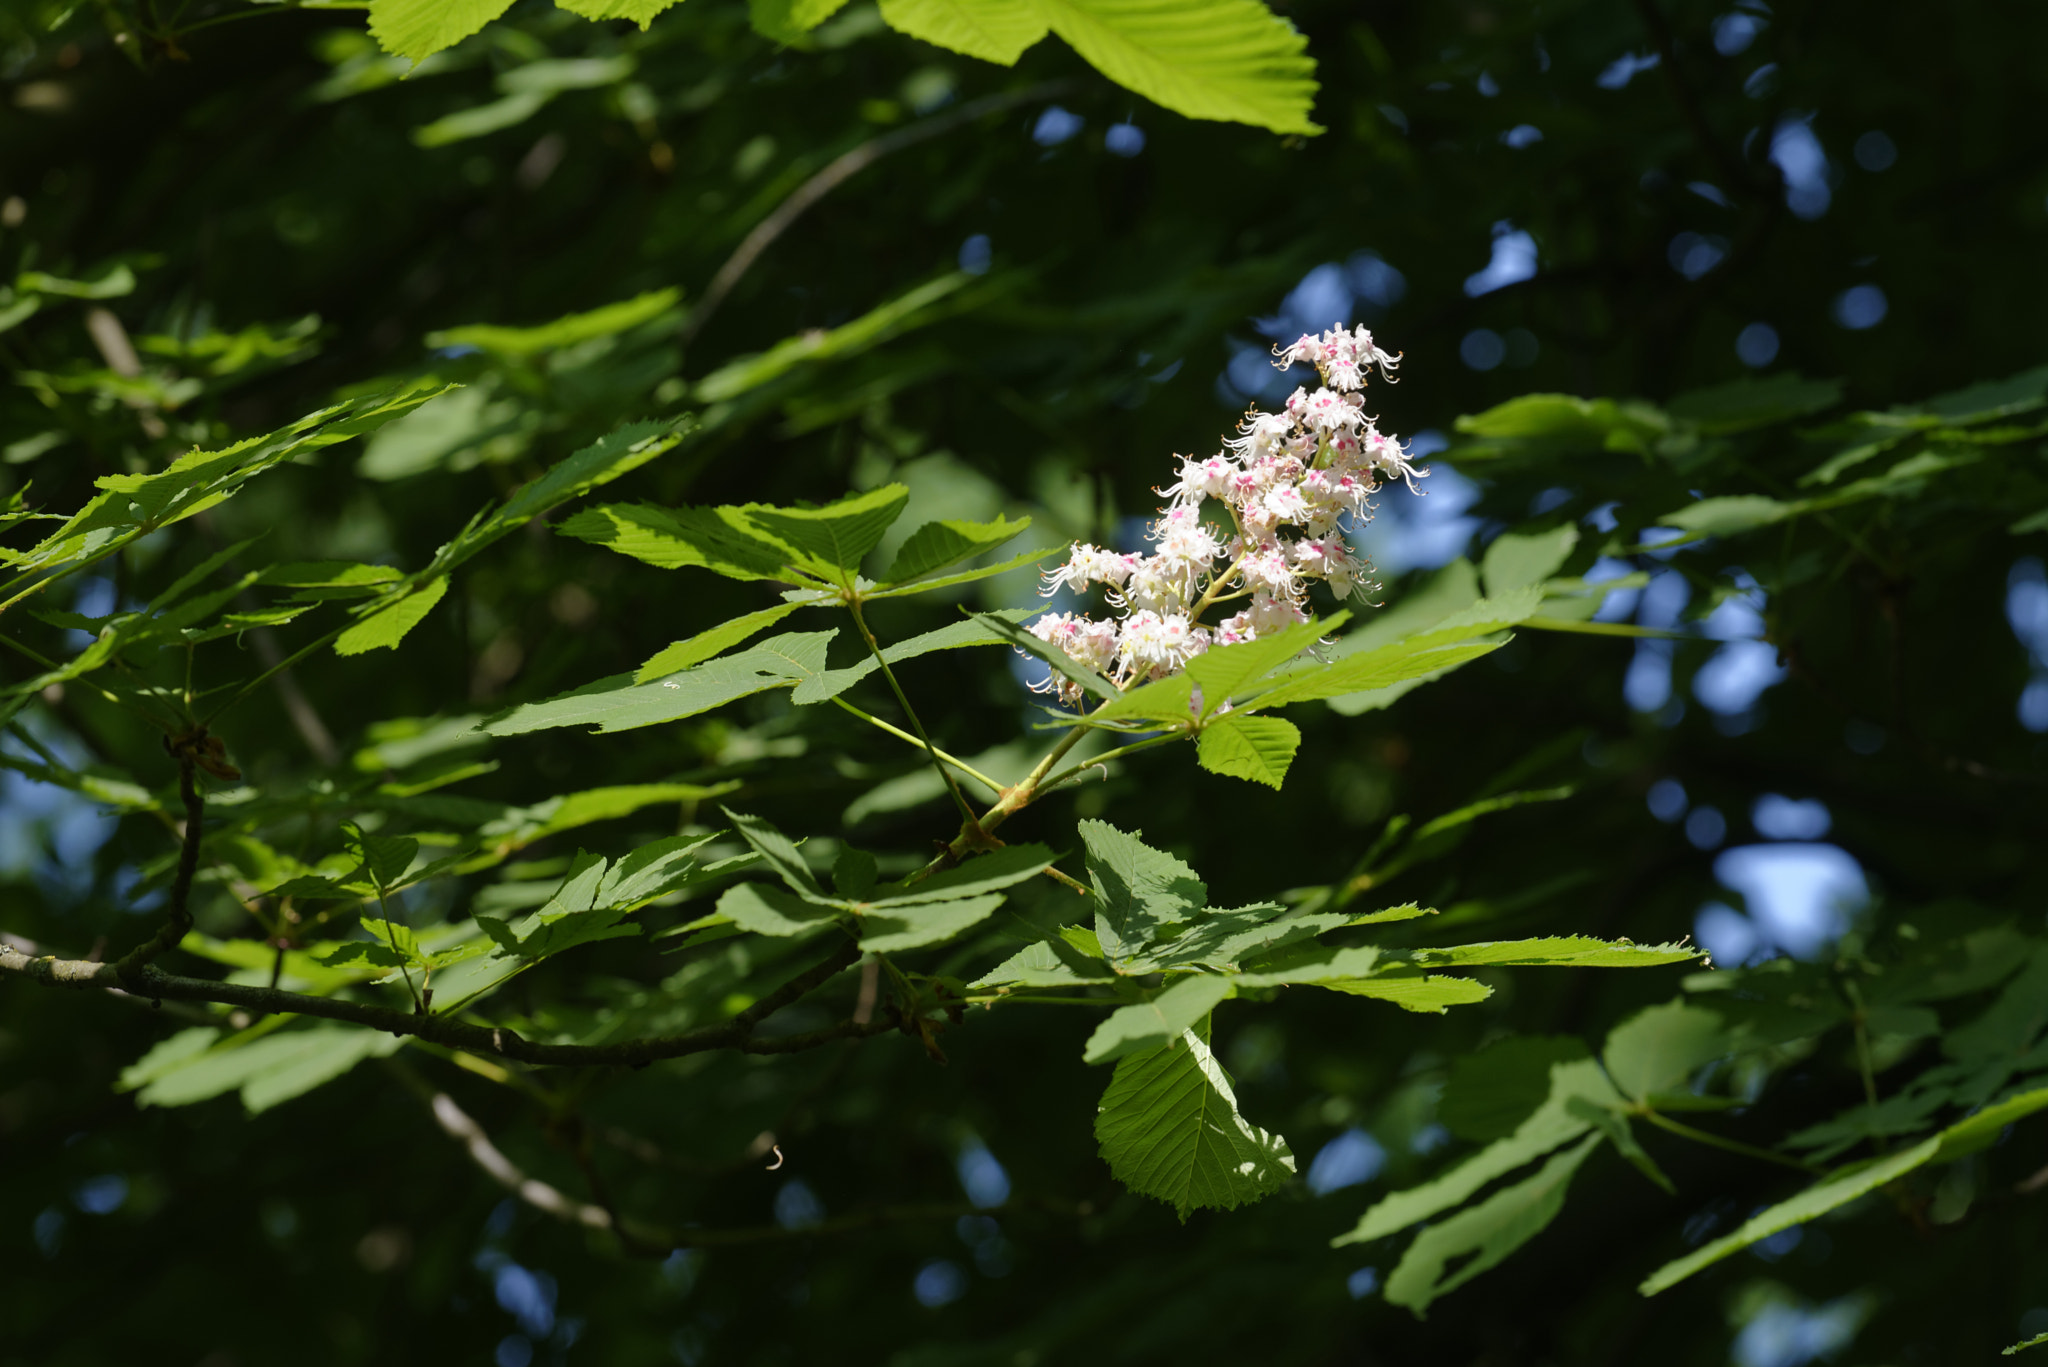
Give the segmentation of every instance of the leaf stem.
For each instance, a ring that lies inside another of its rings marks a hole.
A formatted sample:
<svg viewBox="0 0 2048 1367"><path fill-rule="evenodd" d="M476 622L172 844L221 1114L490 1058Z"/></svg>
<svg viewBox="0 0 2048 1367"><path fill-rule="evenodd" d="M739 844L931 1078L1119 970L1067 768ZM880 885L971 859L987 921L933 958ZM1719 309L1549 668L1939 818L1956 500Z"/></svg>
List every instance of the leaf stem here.
<svg viewBox="0 0 2048 1367"><path fill-rule="evenodd" d="M926 730L893 672L875 636L866 623L859 598L849 595L847 604L858 627L881 671L933 764L970 828L979 828L979 822L952 774L928 736Z"/></svg>
<svg viewBox="0 0 2048 1367"><path fill-rule="evenodd" d="M885 721L846 701L841 697L835 697L831 700L845 710L882 730L914 746L928 747L930 753L986 786L994 796L999 797L1005 787L958 758Z"/></svg>
<svg viewBox="0 0 2048 1367"><path fill-rule="evenodd" d="M1680 1137L1759 1160L1813 1174L1823 1170L1819 1165L1715 1135L1671 1119L1647 1107L1638 1112L1645 1120Z"/></svg>
<svg viewBox="0 0 2048 1367"><path fill-rule="evenodd" d="M1070 782L1076 781L1088 771L1113 759L1155 746L1186 739L1189 733L1179 729L1111 750L1070 767L1042 784L1039 792L1048 792Z"/></svg>

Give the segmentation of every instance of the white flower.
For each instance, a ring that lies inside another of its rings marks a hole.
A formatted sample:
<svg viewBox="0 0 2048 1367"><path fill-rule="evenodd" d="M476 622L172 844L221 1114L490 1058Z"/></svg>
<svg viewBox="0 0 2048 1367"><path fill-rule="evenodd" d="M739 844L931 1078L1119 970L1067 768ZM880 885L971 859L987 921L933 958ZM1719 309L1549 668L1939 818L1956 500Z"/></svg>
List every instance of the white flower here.
<svg viewBox="0 0 2048 1367"><path fill-rule="evenodd" d="M1379 348L1365 327L1304 335L1276 353L1278 365L1313 364L1323 383L1296 389L1277 414L1250 409L1220 454L1203 459L1181 456L1178 479L1158 492L1168 502L1146 534L1156 547L1150 555L1124 554L1077 542L1066 565L1046 574L1047 592L1104 585L1120 616L1112 621L1056 612L1039 617L1028 629L1124 687L1178 671L1203 650L1263 637L1308 620L1307 589L1321 581L1340 599L1376 592L1368 564L1345 541L1346 518L1361 524L1371 518L1371 495L1385 479L1413 482L1426 473L1364 413L1363 387L1374 370L1390 381L1400 358ZM1076 707L1086 703L1081 687L1057 676L1042 686ZM1221 532L1202 516L1208 499L1221 501L1234 530ZM1201 620L1213 603L1240 603L1239 610L1211 626Z"/></svg>

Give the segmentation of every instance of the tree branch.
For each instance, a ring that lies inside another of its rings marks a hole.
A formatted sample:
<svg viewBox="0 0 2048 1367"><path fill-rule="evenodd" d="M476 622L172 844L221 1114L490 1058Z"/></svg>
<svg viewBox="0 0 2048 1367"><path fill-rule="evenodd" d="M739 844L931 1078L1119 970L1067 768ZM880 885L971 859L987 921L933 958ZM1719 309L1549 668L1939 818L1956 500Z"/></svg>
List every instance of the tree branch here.
<svg viewBox="0 0 2048 1367"><path fill-rule="evenodd" d="M204 804L195 779L196 756L192 747L204 743L204 732L198 738L184 737L168 743L179 764L179 791L185 812L179 861L169 896L169 918L156 934L111 966L115 978L132 992L141 992L151 961L180 944L194 923L189 909L190 890L196 873L203 831Z"/></svg>
<svg viewBox="0 0 2048 1367"><path fill-rule="evenodd" d="M755 260L785 231L811 207L851 177L888 154L949 131L982 116L1060 94L1077 83L1061 79L970 101L952 110L867 141L843 153L798 187L745 237L715 275L682 327L679 341L686 349Z"/></svg>
<svg viewBox="0 0 2048 1367"><path fill-rule="evenodd" d="M679 1248L744 1246L862 1231L879 1226L923 1220L948 1220L971 1214L1004 1214L1035 1207L1072 1215L1087 1215L1092 1208L1086 1203L1072 1204L1042 1200L1013 1201L988 1209L961 1202L877 1207L799 1227L776 1225L739 1228L669 1230L647 1225L599 1205L582 1201L527 1174L498 1149L483 1128L446 1093L434 1090L407 1071L400 1074L428 1104L440 1129L463 1146L474 1163L497 1183L529 1205L567 1223L612 1231L630 1252L659 1258Z"/></svg>
<svg viewBox="0 0 2048 1367"><path fill-rule="evenodd" d="M528 1041L511 1030L338 998L320 997L244 984L171 975L145 963L126 979L117 965L28 954L10 945L0 943L0 974L15 974L49 986L118 990L157 1000L194 1001L236 1006L260 1013L295 1014L341 1021L471 1052L541 1066L638 1066L695 1053L722 1050L764 1055L800 1052L843 1039L866 1038L899 1028L901 1015L893 1009L865 1023L848 1020L810 1032L757 1038L756 1025L858 961L859 947L850 940L831 956L724 1022L685 1033L595 1046L547 1044Z"/></svg>

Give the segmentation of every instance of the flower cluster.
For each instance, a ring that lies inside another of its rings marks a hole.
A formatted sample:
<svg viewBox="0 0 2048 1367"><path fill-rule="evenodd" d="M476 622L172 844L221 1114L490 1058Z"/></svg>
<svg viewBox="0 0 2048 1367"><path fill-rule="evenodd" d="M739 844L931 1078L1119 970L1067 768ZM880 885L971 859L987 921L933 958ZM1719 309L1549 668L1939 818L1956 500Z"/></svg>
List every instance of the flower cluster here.
<svg viewBox="0 0 2048 1367"><path fill-rule="evenodd" d="M1304 336L1276 353L1281 369L1304 361L1318 368L1321 386L1297 389L1278 414L1251 409L1221 452L1205 459L1182 457L1178 480L1157 492L1170 500L1146 535L1157 546L1149 555L1117 553L1077 542L1067 563L1046 575L1048 596L1062 587L1081 592L1102 584L1119 617L1103 621L1081 614L1047 613L1027 629L1125 688L1170 674L1210 647L1250 640L1307 621L1306 585L1320 579L1341 599L1373 593L1369 566L1345 541L1345 523L1359 527L1371 518L1370 496L1386 481L1421 477L1397 439L1381 433L1364 411L1363 387L1374 368L1391 382L1399 358L1378 348L1365 327ZM1044 685L1072 704L1081 700L1080 687L1056 675ZM1229 526L1204 516L1211 498L1222 504ZM1228 608L1229 615L1208 624L1204 615Z"/></svg>

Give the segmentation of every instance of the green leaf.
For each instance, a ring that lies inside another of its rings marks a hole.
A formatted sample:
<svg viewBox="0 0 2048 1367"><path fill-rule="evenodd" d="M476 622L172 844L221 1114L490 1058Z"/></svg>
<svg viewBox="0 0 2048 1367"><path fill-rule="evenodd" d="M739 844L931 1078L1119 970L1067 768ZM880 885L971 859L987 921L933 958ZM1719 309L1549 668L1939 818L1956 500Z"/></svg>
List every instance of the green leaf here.
<svg viewBox="0 0 2048 1367"><path fill-rule="evenodd" d="M773 41L785 44L799 43L811 31L844 6L847 0L749 0L750 21L755 30Z"/></svg>
<svg viewBox="0 0 2048 1367"><path fill-rule="evenodd" d="M681 0L555 0L558 7L592 20L626 19L636 23L645 32L653 18Z"/></svg>
<svg viewBox="0 0 2048 1367"><path fill-rule="evenodd" d="M1452 668L1491 652L1505 642L1482 642L1458 645L1444 645L1432 635L1414 642L1401 642L1345 657L1294 676L1284 676L1276 686L1241 706L1240 711L1264 711L1297 703L1385 687L1410 679Z"/></svg>
<svg viewBox="0 0 2048 1367"><path fill-rule="evenodd" d="M1733 1047L1718 1013L1679 1001L1639 1011L1609 1033L1602 1056L1613 1083L1632 1099L1642 1101L1683 1088L1696 1069L1728 1053Z"/></svg>
<svg viewBox="0 0 2048 1367"><path fill-rule="evenodd" d="M877 889L871 903L874 907L892 907L971 896L1015 885L1035 876L1053 864L1057 857L1046 847L1036 843L1009 846L972 858L959 866L905 887L894 883Z"/></svg>
<svg viewBox="0 0 2048 1367"><path fill-rule="evenodd" d="M910 596L957 586L990 578L1067 551L1066 545L1024 552L997 563L941 576L935 579L914 580L897 586L873 590L864 595L870 600Z"/></svg>
<svg viewBox="0 0 2048 1367"><path fill-rule="evenodd" d="M1437 1106L1437 1119L1455 1136L1487 1144L1512 1134L1550 1095L1552 1066L1589 1058L1584 1042L1571 1036L1509 1036L1454 1061Z"/></svg>
<svg viewBox="0 0 2048 1367"><path fill-rule="evenodd" d="M551 94L540 92L507 94L498 99L457 111L413 129L412 142L422 148L435 148L485 136L523 123L541 110L551 98Z"/></svg>
<svg viewBox="0 0 2048 1367"><path fill-rule="evenodd" d="M1087 849L1086 866L1098 903L1096 930L1107 959L1131 959L1155 938L1161 928L1190 918L1207 904L1207 887L1184 862L1142 843L1140 831L1127 834L1100 820L1082 820L1077 827Z"/></svg>
<svg viewBox="0 0 2048 1367"><path fill-rule="evenodd" d="M1597 1105L1582 1098L1574 1098L1568 1105L1573 1114L1588 1121L1613 1144L1617 1151L1649 1180L1668 1194L1676 1195L1676 1187L1635 1139L1628 1118L1619 1111Z"/></svg>
<svg viewBox="0 0 2048 1367"><path fill-rule="evenodd" d="M243 1042L237 1036L171 1067L161 1067L137 1096L138 1104L168 1107L197 1103L236 1090L250 1112L261 1112L342 1075L366 1058L388 1056L404 1043L402 1039L366 1029L339 1025L317 1024L301 1029L280 1030Z"/></svg>
<svg viewBox="0 0 2048 1367"><path fill-rule="evenodd" d="M1118 689L1101 675L1075 660L1058 647L1041 640L1019 624L986 614L970 613L971 617L1016 648L1045 660L1059 673L1080 684L1085 691L1108 702L1113 702L1121 696Z"/></svg>
<svg viewBox="0 0 2048 1367"><path fill-rule="evenodd" d="M770 823L761 818L724 809L726 816L733 821L736 831L775 874L797 893L812 897L824 897L823 891L795 843Z"/></svg>
<svg viewBox="0 0 2048 1367"><path fill-rule="evenodd" d="M137 283L133 270L126 264L116 264L100 270L88 279L70 279L35 270L24 271L16 279L16 288L23 292L83 299L100 300L124 296L133 292Z"/></svg>
<svg viewBox="0 0 2048 1367"><path fill-rule="evenodd" d="M1581 1164L1599 1143L1599 1136L1590 1136L1575 1147L1555 1155L1531 1177L1499 1191L1484 1202L1425 1229L1410 1246L1388 1280L1384 1295L1389 1303L1406 1307L1422 1318L1430 1303L1494 1266L1543 1230L1561 1210L1569 1183ZM1455 1271L1446 1276L1446 1267L1464 1258Z"/></svg>
<svg viewBox="0 0 2048 1367"><path fill-rule="evenodd" d="M1490 1182L1588 1133L1590 1123L1570 1111L1571 1100L1579 1097L1599 1105L1617 1105L1623 1100L1591 1058L1552 1065L1549 1092L1543 1104L1508 1136L1493 1143L1429 1182L1386 1196L1367 1211L1353 1230L1333 1241L1333 1247L1370 1241L1402 1230L1460 1204Z"/></svg>
<svg viewBox="0 0 2048 1367"><path fill-rule="evenodd" d="M1279 790L1301 742L1301 732L1292 724L1282 719L1233 713L1217 718L1202 729L1196 746L1200 767L1221 775L1250 780Z"/></svg>
<svg viewBox="0 0 2048 1367"><path fill-rule="evenodd" d="M1007 639L991 630L985 623L994 619L1011 623L1042 612L1039 607L977 616L883 648L882 655L890 665L936 651L981 646L1007 644ZM880 668L871 654L844 669L823 670L798 682L792 693L792 702L798 705L810 705L828 701Z"/></svg>
<svg viewBox="0 0 2048 1367"><path fill-rule="evenodd" d="M728 889L717 902L717 912L746 930L769 936L784 937L810 934L831 924L839 914L833 907L809 901L766 884L742 883Z"/></svg>
<svg viewBox="0 0 2048 1367"><path fill-rule="evenodd" d="M686 640L676 642L651 657L633 676L637 683L648 683L692 667L753 636L810 603L796 602L758 611L720 624Z"/></svg>
<svg viewBox="0 0 2048 1367"><path fill-rule="evenodd" d="M1774 1234L1816 1218L1885 1185L1928 1162L1940 1148L1942 1140L1936 1135L1909 1149L1838 1170L1792 1198L1755 1214L1734 1232L1658 1269L1638 1288L1644 1296L1654 1296L1704 1268Z"/></svg>
<svg viewBox="0 0 2048 1367"><path fill-rule="evenodd" d="M1951 1162L1989 1147L1998 1140L2006 1126L2048 1107L2048 1088L2037 1088L2014 1095L1987 1107L1940 1132L1941 1147L1932 1161L1939 1163Z"/></svg>
<svg viewBox="0 0 2048 1367"><path fill-rule="evenodd" d="M590 725L601 735L684 719L771 688L787 686L824 669L826 646L837 631L814 633L787 633L738 654L721 657L661 680L636 684L630 675L615 676L546 701L518 706L487 719L478 730L497 737L567 726Z"/></svg>
<svg viewBox="0 0 2048 1367"><path fill-rule="evenodd" d="M509 9L512 0L369 0L369 29L385 52L408 57L417 62L474 34Z"/></svg>
<svg viewBox="0 0 2048 1367"><path fill-rule="evenodd" d="M1203 974L1182 978L1148 1001L1119 1008L1100 1023L1086 1044L1083 1060L1090 1065L1109 1062L1137 1052L1165 1048L1207 1017L1216 1005L1232 996L1234 990L1228 978Z"/></svg>
<svg viewBox="0 0 2048 1367"><path fill-rule="evenodd" d="M1000 517L988 522L949 520L926 523L911 534L898 551L889 567L880 577L884 584L896 584L919 579L967 559L990 551L1012 540L1032 524L1029 517L1013 520Z"/></svg>
<svg viewBox="0 0 2048 1367"><path fill-rule="evenodd" d="M1704 435L1723 435L1746 431L1804 416L1838 404L1844 388L1839 380L1807 381L1791 371L1764 378L1747 378L1678 395L1667 407L1672 417L1694 422Z"/></svg>
<svg viewBox="0 0 2048 1367"><path fill-rule="evenodd" d="M1637 945L1624 941L1606 941L1584 936L1560 936L1517 941L1483 942L1460 946L1424 948L1414 951L1416 961L1432 967L1490 965L1545 965L1591 967L1645 967L1700 959L1701 951L1680 944Z"/></svg>
<svg viewBox="0 0 2048 1367"><path fill-rule="evenodd" d="M724 403L783 376L800 365L859 353L911 326L936 319L939 312L931 307L973 281L974 277L955 270L915 288L856 319L824 333L809 331L791 337L760 354L737 358L698 382L693 397L704 403Z"/></svg>
<svg viewBox="0 0 2048 1367"><path fill-rule="evenodd" d="M1244 962L1346 924L1342 914L1307 915L1282 918L1283 909L1277 902L1236 909L1212 909L1200 913L1175 936L1155 943L1142 959L1147 970L1200 967L1226 972L1239 968Z"/></svg>
<svg viewBox="0 0 2048 1367"><path fill-rule="evenodd" d="M1348 994L1389 1001L1411 1012L1442 1014L1451 1006L1477 1003L1489 997L1494 989L1471 979L1448 976L1393 972L1377 974L1371 977L1332 981L1323 985Z"/></svg>
<svg viewBox="0 0 2048 1367"><path fill-rule="evenodd" d="M1024 51L1042 39L1049 29L1036 0L880 0L880 15L891 28L928 43L989 62L1011 67Z"/></svg>
<svg viewBox="0 0 2048 1367"><path fill-rule="evenodd" d="M594 900L597 905L629 908L665 896L696 880L703 867L694 856L697 851L717 837L713 834L689 836L672 836L643 845L617 861L601 881Z"/></svg>
<svg viewBox="0 0 2048 1367"><path fill-rule="evenodd" d="M449 582L446 577L436 577L366 617L340 634L333 647L337 655L350 656L381 648L395 649L409 632L421 622L446 594Z"/></svg>
<svg viewBox="0 0 2048 1367"><path fill-rule="evenodd" d="M999 893L963 899L879 908L860 916L861 947L870 952L887 953L944 942L988 918L1005 900Z"/></svg>
<svg viewBox="0 0 2048 1367"><path fill-rule="evenodd" d="M873 855L845 844L840 850L835 860L831 875L834 891L842 898L853 901L865 899L874 889L878 874L877 861Z"/></svg>
<svg viewBox="0 0 2048 1367"><path fill-rule="evenodd" d="M1282 1139L1247 1123L1239 1113L1230 1083L1208 1047L1206 1022L1168 1046L1121 1059L1098 1107L1095 1134L1113 1175L1133 1191L1171 1204L1184 1223L1193 1209L1230 1209L1268 1195L1292 1178L1295 1160Z"/></svg>
<svg viewBox="0 0 2048 1367"><path fill-rule="evenodd" d="M1556 574L1576 546L1579 538L1577 526L1568 522L1550 530L1531 534L1503 533L1488 546L1481 565L1487 596L1497 599L1521 589L1542 584Z"/></svg>
<svg viewBox="0 0 2048 1367"><path fill-rule="evenodd" d="M825 564L846 571L854 571L901 514L909 496L906 486L892 483L818 508L780 508L763 505L743 505L743 510L751 523L774 537Z"/></svg>
<svg viewBox="0 0 2048 1367"><path fill-rule="evenodd" d="M716 785L676 784L645 784L609 786L553 797L526 807L509 809L479 827L476 834L486 847L488 863L495 861L549 836L598 822L627 816L653 805L705 801L732 791L738 784L730 782ZM485 861L473 861L464 867L464 872L487 866Z"/></svg>
<svg viewBox="0 0 2048 1367"><path fill-rule="evenodd" d="M1619 403L1610 399L1587 399L1561 394L1528 394L1512 399L1482 413L1458 418L1455 425L1459 433L1487 439L1538 440L1552 444L1648 454L1650 443L1670 430L1668 420L1660 411L1643 404ZM1460 447L1461 458L1507 454L1497 449Z"/></svg>
<svg viewBox="0 0 2048 1367"><path fill-rule="evenodd" d="M1329 618L1304 623L1266 637L1209 650L1189 661L1184 672L1201 686L1204 698L1202 716L1209 717L1246 687L1316 644L1320 638L1331 635L1352 617L1349 611L1342 611Z"/></svg>
<svg viewBox="0 0 2048 1367"><path fill-rule="evenodd" d="M1301 34L1257 0L1033 0L1040 15L1076 52L1110 79L1187 117L1247 123L1281 133L1316 134L1323 130L1309 118L1316 92L1315 67Z"/></svg>
<svg viewBox="0 0 2048 1367"><path fill-rule="evenodd" d="M1675 527L1697 536L1728 536L1774 524L1802 510L1802 505L1759 495L1736 495L1703 499L1658 519L1661 525Z"/></svg>
<svg viewBox="0 0 2048 1367"><path fill-rule="evenodd" d="M513 493L500 509L465 530L436 554L434 566L445 573L502 537L563 504L640 467L677 446L695 427L696 419L686 416L664 421L647 421L627 424L563 460Z"/></svg>
<svg viewBox="0 0 2048 1367"><path fill-rule="evenodd" d="M469 325L429 333L424 342L429 347L473 346L502 356L523 359L621 333L642 325L678 307L682 294L674 287L642 293L636 297L593 310L571 314L539 326L523 328L488 325ZM625 3L660 8L676 0L625 0ZM595 8L608 0L582 0ZM592 14L587 17L637 17L628 15L601 16Z"/></svg>
<svg viewBox="0 0 2048 1367"><path fill-rule="evenodd" d="M364 867L374 884L387 889L396 885L418 855L419 841L406 837L394 837L366 834L354 822L343 823L346 848Z"/></svg>
<svg viewBox="0 0 2048 1367"><path fill-rule="evenodd" d="M701 567L728 578L745 581L768 580L797 583L807 577L793 569L799 557L794 549L763 534L739 508L683 508L671 510L644 505L605 505L585 510L565 520L557 529L561 534L584 540L663 568Z"/></svg>
<svg viewBox="0 0 2048 1367"><path fill-rule="evenodd" d="M2048 1345L2048 1332L2028 1340L2011 1345L2001 1351L2002 1356L2011 1356L2020 1351L2039 1346Z"/></svg>
<svg viewBox="0 0 2048 1367"><path fill-rule="evenodd" d="M972 983L977 988L989 986L1060 987L1117 981L1118 976L1109 965L1063 939L1055 937L1026 947Z"/></svg>

